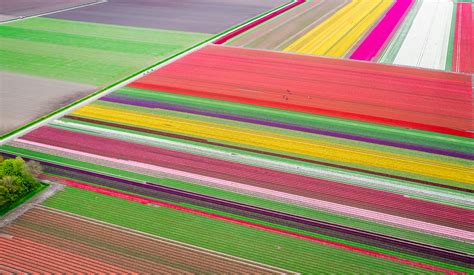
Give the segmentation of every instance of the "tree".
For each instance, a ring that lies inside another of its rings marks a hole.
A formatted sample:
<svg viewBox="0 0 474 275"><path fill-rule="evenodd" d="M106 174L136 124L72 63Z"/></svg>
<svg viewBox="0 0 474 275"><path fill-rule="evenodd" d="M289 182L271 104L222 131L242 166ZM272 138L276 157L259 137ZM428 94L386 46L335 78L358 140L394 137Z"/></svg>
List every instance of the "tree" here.
<svg viewBox="0 0 474 275"><path fill-rule="evenodd" d="M10 201L11 197L11 195L9 191L5 186L0 183L0 207L4 205Z"/></svg>
<svg viewBox="0 0 474 275"><path fill-rule="evenodd" d="M34 178L43 172L38 162L30 162L26 163L20 156L14 159L6 159L0 162L0 206L16 201L30 192L37 189L40 185L39 181Z"/></svg>

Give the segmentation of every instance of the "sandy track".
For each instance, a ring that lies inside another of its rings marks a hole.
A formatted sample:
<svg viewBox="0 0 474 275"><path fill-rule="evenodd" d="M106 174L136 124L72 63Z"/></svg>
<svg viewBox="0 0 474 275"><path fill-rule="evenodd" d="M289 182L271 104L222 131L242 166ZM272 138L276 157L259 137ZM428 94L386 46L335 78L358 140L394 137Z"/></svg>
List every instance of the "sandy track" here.
<svg viewBox="0 0 474 275"><path fill-rule="evenodd" d="M17 16L13 16L2 14L0 14L0 22L9 21L15 19L19 18Z"/></svg>

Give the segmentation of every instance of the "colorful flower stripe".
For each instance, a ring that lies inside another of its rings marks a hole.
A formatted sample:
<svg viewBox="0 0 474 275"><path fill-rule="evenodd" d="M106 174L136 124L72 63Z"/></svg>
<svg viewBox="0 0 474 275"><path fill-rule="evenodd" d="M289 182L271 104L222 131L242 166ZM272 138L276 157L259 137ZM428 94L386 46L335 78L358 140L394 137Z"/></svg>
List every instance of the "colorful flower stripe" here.
<svg viewBox="0 0 474 275"><path fill-rule="evenodd" d="M147 205L152 204L172 209L210 218L224 221L256 229L305 240L337 248L346 250L371 256L425 269L440 272L447 274L464 274L464 273L451 270L440 267L413 261L369 250L334 242L284 230L258 224L207 212L193 209L161 201L146 198L135 195L112 190L75 181L64 179L58 179L63 183L73 187L91 191L102 194L136 202Z"/></svg>
<svg viewBox="0 0 474 275"><path fill-rule="evenodd" d="M450 31L453 12L453 2L450 0L423 0L421 7L394 61L394 64L413 66L444 70L446 65Z"/></svg>
<svg viewBox="0 0 474 275"><path fill-rule="evenodd" d="M21 258L43 253L52 249L57 249L58 254L66 254L65 265L55 266L63 271L60 272L53 267L48 272L55 271L62 274L71 272L80 273L86 271L91 274L140 274L149 273L188 274L192 272L209 273L222 273L239 272L247 274L266 274L271 271L275 274L289 273L289 271L246 261L238 258L178 243L166 239L143 234L126 228L104 223L98 220L86 218L55 209L42 206L35 206L3 230L13 236L9 249ZM14 246L16 238L24 239L41 245L38 252ZM78 270L72 270L68 262L75 263L74 259L79 259L86 256L86 260L81 263ZM62 258L54 253L47 253L47 257L53 255L58 258L54 262L61 262ZM103 273L96 273L99 269ZM45 257L40 255L40 260Z"/></svg>
<svg viewBox="0 0 474 275"><path fill-rule="evenodd" d="M30 238L23 236L15 236L11 238L6 237L1 239L3 244L0 247L0 271L4 274L98 274L122 274L139 275L139 273L133 271L119 266L113 263L109 263L98 260L90 255L78 255L77 253L65 251L64 249L59 249L53 246L41 243L41 241L31 241ZM14 267L11 273L5 271L4 266L9 266ZM21 273L18 271L24 271ZM102 272L97 272L99 270Z"/></svg>
<svg viewBox="0 0 474 275"><path fill-rule="evenodd" d="M350 227L322 221L269 209L229 200L182 190L153 183L143 182L138 182L86 171L59 165L52 165L56 168L63 170L67 173L72 172L78 172L87 176L87 179L102 185L120 190L131 191L139 194L150 195L148 191L152 190L177 196L184 200L189 199L197 201L205 202L209 208L220 208L224 206L228 209L233 209L242 216L247 212L267 217L277 224L279 220L292 223L298 224L311 231L309 228L314 228L316 233L318 228L322 228L350 236L353 241L359 239L363 242L368 239L373 242L376 241L403 249L429 255L435 255L446 259L450 259L467 263L470 259L461 253L448 249L444 249L440 247L435 247L421 243L403 240L398 238L371 232ZM41 179L51 180L55 180L58 176L48 176L44 175ZM51 163L44 163L45 167L50 167ZM140 187L143 193L138 192L136 187ZM104 179L108 184L104 185Z"/></svg>
<svg viewBox="0 0 474 275"><path fill-rule="evenodd" d="M222 189L226 189L225 185L238 189L258 193L273 193L273 197L281 197L287 200L292 200L316 207L328 209L350 215L355 215L370 219L411 227L444 235L449 235L467 239L474 238L471 234L453 228L466 229L471 225L462 222L465 216L470 214L470 210L416 200L406 199L402 196L323 180L319 180L290 174L202 157L141 145L110 139L89 136L82 134L51 129L44 129L36 132L36 136L27 136L20 142L62 151L81 157L89 157L156 171L173 178L202 183L209 182ZM55 143L47 137L63 135L61 143ZM127 161L120 161L120 154L126 154ZM88 146L77 144L78 140L87 141ZM354 192L358 194L357 201L353 196ZM81 151L71 149L81 147ZM336 204L344 201L344 205ZM438 226L436 224L444 225L450 227ZM62 146L52 146L51 143ZM156 154L162 157L156 158ZM322 200L331 203L323 203ZM121 152L118 156L117 151Z"/></svg>
<svg viewBox="0 0 474 275"><path fill-rule="evenodd" d="M348 52L370 28L373 23L393 4L393 0L372 0L368 1L360 0L353 0L351 3L344 7L329 18L302 37L291 44L283 51L334 57L344 57Z"/></svg>
<svg viewBox="0 0 474 275"><path fill-rule="evenodd" d="M318 0L314 1L307 1L298 7L279 16L256 28L250 30L224 43L227 45L251 48L274 50L282 51L294 41L305 35L307 31L312 29L316 26L320 24L339 9L352 1L350 0Z"/></svg>
<svg viewBox="0 0 474 275"><path fill-rule="evenodd" d="M351 132L347 132L343 133L334 131L334 125L331 130L313 128L308 126L274 121L269 121L268 119L251 117L245 116L238 112L231 114L232 110L228 110L224 113L211 108L202 109L207 106L187 107L184 106L185 102L181 102L181 105L175 105L171 103L166 103L162 101L151 101L146 98L137 97L137 93L146 91L127 88L131 90L126 97L119 91L113 95L102 97L101 101L111 102L129 105L139 106L147 108L156 108L187 113L231 120L256 124L316 134L365 142L425 152L467 159L474 160L474 154L465 153L426 146L426 143L417 145L378 138L359 136ZM237 108L235 103L233 109ZM246 106L248 110L251 106ZM125 92L125 89L120 90ZM160 97L160 94L155 95ZM179 97L181 95L175 95Z"/></svg>
<svg viewBox="0 0 474 275"><path fill-rule="evenodd" d="M401 23L400 21L400 25L398 29L387 44L379 58L376 61L380 63L393 64L394 61L408 33L408 32L412 25L416 17L423 2L423 0L416 0L414 4L412 5L410 10Z"/></svg>
<svg viewBox="0 0 474 275"><path fill-rule="evenodd" d="M199 120L182 119L177 116L170 116L162 117L139 112L123 111L117 108L94 106L90 105L74 112L79 116L97 120L103 120L121 124L134 125L143 128L149 128L165 132L169 132L198 138L215 140L225 144L234 144L249 148L257 148L261 150L297 156L308 159L322 159L329 163L334 163L351 167L362 167L370 171L396 171L403 176L418 178L426 177L435 179L435 182L452 181L464 183L474 183L467 178L472 173L468 162L448 159L441 161L424 157L410 156L388 152L341 144L336 142L329 142L315 139L294 137L287 135L277 134L271 131L253 130L240 127L230 127L220 123L205 123ZM263 138L263 141L255 138Z"/></svg>
<svg viewBox="0 0 474 275"><path fill-rule="evenodd" d="M350 56L351 59L370 61L377 57L380 52L387 43L414 2L414 0L397 0L383 18Z"/></svg>
<svg viewBox="0 0 474 275"><path fill-rule="evenodd" d="M190 54L156 71L120 90L75 111L69 115L29 133L1 148L5 151L40 159L53 173L87 179L91 172L144 182L140 186L123 182L116 186L99 178L92 183L142 194L156 190L154 185L177 189L180 194L173 193L182 204L177 209L163 202L175 210L215 220L304 241L316 238L319 245L326 242L383 254L424 264L443 262L448 267L465 268L470 258L469 249L474 237L471 231L474 221L465 218L472 215L474 206L469 198L474 189L472 158L471 76L458 74L359 62L211 45ZM300 223L309 219L322 223L338 220L334 225L349 226L354 233L336 233L335 227L321 231L319 225ZM75 170L56 166L63 163L71 164ZM189 202L190 192L201 196ZM235 212L244 204L246 211ZM398 245L387 245L395 238ZM144 204L150 203L155 199L145 199Z"/></svg>
<svg viewBox="0 0 474 275"><path fill-rule="evenodd" d="M419 269L415 267L319 243L240 225L222 220L207 217L152 204L143 204L68 186L64 190L44 203L47 207L105 222L110 224L132 229L184 244L192 245L201 250L205 249L212 253L218 252L244 260L249 260L256 264L268 265L303 274L319 273L326 273L336 269L341 272L356 272L363 273L369 271L383 273L389 272L420 273ZM370 246L362 246L361 248L410 260L462 272L469 270L434 260L427 260L414 256L398 253L390 253L383 249L377 249ZM258 221L233 214L232 218L288 231L287 227ZM315 234L302 230L289 230L293 232L321 239L328 239L319 234ZM199 206L197 210L222 216L222 211L209 210ZM355 243L342 241L335 238L328 238L331 241L351 246ZM186 203L179 202L180 206L189 207ZM332 255L339 255L335 259ZM234 245L237 240L239 245Z"/></svg>
<svg viewBox="0 0 474 275"><path fill-rule="evenodd" d="M159 74L149 75L130 85L132 87L184 94L248 104L357 120L412 128L468 137L474 136L470 132L472 125L471 108L472 92L471 77L460 75L362 63L351 62L340 60L231 48L208 46L202 50L186 57L162 69ZM372 74L373 78L367 79L360 76ZM261 70L272 67L270 74ZM194 73L199 67L199 74Z"/></svg>
<svg viewBox="0 0 474 275"><path fill-rule="evenodd" d="M459 62L456 58L468 63L468 68L472 62L470 41L472 24L472 1L432 0L397 0L392 3L368 0L355 0L343 2L319 0L308 4L271 20L264 26L252 29L228 41L227 45L250 48L284 51L331 57L347 57L351 59L403 65L451 71L460 71L456 67ZM453 39L456 27L461 30L461 24L465 29L459 32L458 40ZM462 15L458 11L456 17L456 4L461 7ZM461 41L465 42L464 50L459 49ZM306 20L306 16L312 14L312 22ZM463 52L466 58L459 58L458 52Z"/></svg>
<svg viewBox="0 0 474 275"><path fill-rule="evenodd" d="M206 183L201 181L195 184L189 181L185 182L171 181L163 178L163 174L156 176L160 178L146 176L146 170L141 170L142 175L125 171L131 166L120 165L120 170L107 168L105 165L115 166L109 162L105 162L103 157L100 165L62 158L60 154L47 150L56 156L24 150L17 147L13 152L29 157L42 160L42 163L47 170L54 173L84 180L83 174L87 180L97 184L149 196L150 189L179 195L179 201L188 198L189 192L193 193L192 197L198 198L198 205L204 201L209 202L209 196L216 197L220 204L225 202L227 210L237 205L239 210L238 214L243 215L242 203L247 204L246 211L257 209L258 213L265 215L270 219L272 223L277 223L282 217L289 218L294 222L303 222L305 230L310 230L308 226L317 232L322 227L330 230L336 234L342 229L341 225L349 227L340 238L375 245L375 242L380 242L381 247L385 247L389 242L389 246L404 251L422 253L430 257L434 255L444 260L449 259L461 262L468 262L470 247L465 243L459 241L423 234L419 231L410 231L403 229L375 223L368 220L359 220L349 216L342 216L301 207L301 199L293 202L283 202L287 205L282 208L282 203L277 201L275 197L269 197L270 194L251 192L252 197L242 194L246 192L238 189L236 193L230 193L226 191L205 187ZM104 175L115 175L129 179L134 179L139 182L133 182L119 178ZM94 159L87 158L82 154L81 160L94 162ZM41 152L44 146L33 148ZM258 196L274 200L269 200L257 198ZM113 137L118 137L123 134L117 133ZM74 155L67 153L67 157L74 157ZM179 190L188 190L188 193L184 192ZM206 197L198 194L208 194ZM110 186L110 179L114 182ZM335 224L327 228L327 227L331 223ZM362 236L369 236L369 240ZM131 169L138 170L137 166ZM126 162L131 165L134 162ZM218 183L224 183L221 179ZM151 183L139 183L146 181ZM416 193L410 193L411 197ZM255 204L257 208L250 206ZM58 162L62 165L53 164ZM138 190L135 186L141 187ZM281 210L280 214L275 213ZM285 213L292 213L292 216ZM304 215L300 218L295 217Z"/></svg>
<svg viewBox="0 0 474 275"><path fill-rule="evenodd" d="M473 49L474 45L473 41L474 33L474 12L472 3L465 2L457 3L456 26L455 34L454 39L454 49L452 62L453 71L460 72L470 73L474 73L474 56Z"/></svg>

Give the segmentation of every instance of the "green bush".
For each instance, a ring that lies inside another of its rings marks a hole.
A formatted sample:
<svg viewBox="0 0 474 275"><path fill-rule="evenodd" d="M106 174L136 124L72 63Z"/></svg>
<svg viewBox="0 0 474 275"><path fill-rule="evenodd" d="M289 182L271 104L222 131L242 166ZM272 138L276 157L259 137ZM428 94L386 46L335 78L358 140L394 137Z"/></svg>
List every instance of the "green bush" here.
<svg viewBox="0 0 474 275"><path fill-rule="evenodd" d="M40 187L40 182L35 177L41 173L41 166L36 162L32 161L26 162L20 157L13 159L3 159L0 155L0 208L16 201L23 197L30 192L34 191Z"/></svg>

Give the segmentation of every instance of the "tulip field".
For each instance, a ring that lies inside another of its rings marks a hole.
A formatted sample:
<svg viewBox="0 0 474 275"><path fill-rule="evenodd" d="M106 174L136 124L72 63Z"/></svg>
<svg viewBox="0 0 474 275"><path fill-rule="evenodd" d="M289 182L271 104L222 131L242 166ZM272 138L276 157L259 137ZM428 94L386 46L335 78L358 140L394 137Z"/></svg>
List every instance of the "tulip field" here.
<svg viewBox="0 0 474 275"><path fill-rule="evenodd" d="M88 92L153 62L183 51L182 55L85 104L81 102L63 114L40 123L0 145L0 153L8 157L18 156L38 161L43 167L42 181L64 185L64 189L35 206L0 230L0 272L7 274L25 273L206 274L472 274L474 257L473 144L473 57L472 48L473 10L471 1L443 0L407 0L221 1L189 1L188 6L157 0L139 4L133 1L113 0L109 2L0 25L0 38L15 46L2 66L10 80L17 75L61 81L61 85L40 86L57 93L72 83ZM46 47L44 41L55 41L59 48ZM160 19L153 18L154 11L167 14ZM90 53L109 53L102 59ZM198 20L206 11L210 17Z"/></svg>
<svg viewBox="0 0 474 275"><path fill-rule="evenodd" d="M305 1L302 6L285 15L274 19L258 29L246 32L226 43L233 46L290 52L296 53L367 61L460 72L473 73L472 45L473 33L472 19L473 13L471 1L455 0L373 0L340 0L332 1L321 0L317 1Z"/></svg>

